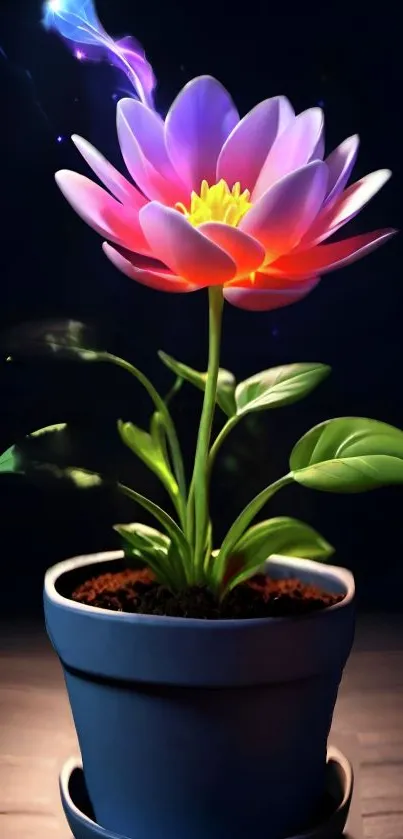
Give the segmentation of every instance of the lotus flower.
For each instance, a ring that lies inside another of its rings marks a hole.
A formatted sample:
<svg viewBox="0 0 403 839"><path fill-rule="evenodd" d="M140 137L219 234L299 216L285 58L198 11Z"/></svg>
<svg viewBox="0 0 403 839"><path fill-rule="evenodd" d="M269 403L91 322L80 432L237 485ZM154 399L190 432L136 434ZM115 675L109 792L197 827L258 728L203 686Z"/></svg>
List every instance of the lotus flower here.
<svg viewBox="0 0 403 839"><path fill-rule="evenodd" d="M57 184L78 214L107 240L103 246L105 254L117 268L130 277L151 288L171 292L188 292L214 285L223 286L225 298L233 305L250 310L271 310L300 300L318 284L321 276L361 258L392 236L395 230L380 230L335 242L322 244L357 213L391 176L388 170L373 172L345 189L357 156L359 137L349 137L324 160L323 114L320 108L311 108L296 116L288 100L283 95L262 101L241 120L228 91L211 76L201 76L188 83L178 95L164 120L150 107L133 99L122 99L117 106L117 131L123 158L134 184L125 178L86 141L76 136L72 140L108 192L81 174L66 170L56 173Z"/></svg>

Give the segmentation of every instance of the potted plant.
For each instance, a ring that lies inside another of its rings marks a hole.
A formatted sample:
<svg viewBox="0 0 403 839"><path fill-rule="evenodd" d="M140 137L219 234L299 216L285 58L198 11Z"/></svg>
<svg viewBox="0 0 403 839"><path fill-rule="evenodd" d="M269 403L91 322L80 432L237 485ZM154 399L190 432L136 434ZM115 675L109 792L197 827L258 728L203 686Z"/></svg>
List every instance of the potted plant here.
<svg viewBox="0 0 403 839"><path fill-rule="evenodd" d="M342 672L351 648L354 628L354 582L350 571L326 563L334 549L309 525L285 516L254 521L272 497L290 483L328 492L357 492L403 481L403 431L374 419L346 417L328 420L308 431L292 448L288 473L264 489L239 514L220 545L215 544L209 505L209 487L217 454L232 429L249 413L282 407L305 397L330 374L327 365L306 362L268 369L238 384L231 373L220 368L221 323L225 301L247 310L270 310L298 301L314 289L323 274L354 261L392 236L389 229L323 245L388 179L390 172L376 172L345 189L358 150L358 137L350 137L324 160L323 113L316 107L297 116L284 96L263 101L241 120L227 91L209 75L186 84L163 121L153 106L154 75L138 44L113 41L103 30L90 3L81 12L49 2L46 19L83 58L105 53L128 73L138 98L124 99L117 106L118 137L133 183L128 181L86 141L75 136L74 142L108 192L79 173L59 171L55 180L71 205L105 240L104 253L121 272L162 292L200 292L208 296L210 325L207 372L201 373L160 352L161 361L176 375L204 392L193 470L186 470L169 406L142 372L124 359L83 346L70 334L68 348L86 362L111 361L142 384L154 406L148 431L125 420L117 424L122 441L159 477L171 501L172 515L133 488L118 483L118 490L155 518L155 529L138 522L115 525L122 540L122 552L82 557L60 563L46 573L44 599L47 630L63 668L82 755L86 784L98 824L132 839L244 839L284 839L310 826L323 793L328 735ZM80 486L103 481L73 463L64 471ZM3 454L1 470L22 469L17 447ZM213 416L217 409L225 417L220 433L212 440ZM63 433L63 425L40 431L52 437Z"/></svg>

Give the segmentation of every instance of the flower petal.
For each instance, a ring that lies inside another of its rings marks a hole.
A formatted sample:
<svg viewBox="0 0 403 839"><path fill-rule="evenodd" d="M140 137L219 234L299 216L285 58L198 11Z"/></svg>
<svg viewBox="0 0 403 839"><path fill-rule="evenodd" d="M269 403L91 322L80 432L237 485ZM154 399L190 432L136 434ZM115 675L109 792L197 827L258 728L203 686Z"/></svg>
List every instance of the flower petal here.
<svg viewBox="0 0 403 839"><path fill-rule="evenodd" d="M272 186L243 217L240 223L240 229L250 234L262 244L266 251L266 264L276 259L296 246L317 215L326 193L327 181L327 166L321 161L314 161L283 177Z"/></svg>
<svg viewBox="0 0 403 839"><path fill-rule="evenodd" d="M138 212L123 206L102 188L84 176L70 170L61 170L55 174L56 181L63 194L72 207L82 219L105 238L117 244L130 250L149 255L150 249L140 226Z"/></svg>
<svg viewBox="0 0 403 839"><path fill-rule="evenodd" d="M320 245L316 247L281 257L274 263L270 264L270 271L277 275L297 280L310 274L327 273L347 265L356 261L374 250L393 236L397 231L390 229L385 229L363 234L334 243L326 245Z"/></svg>
<svg viewBox="0 0 403 839"><path fill-rule="evenodd" d="M332 151L325 161L328 167L329 171L328 193L325 201L325 205L330 205L343 189L349 178L356 161L359 147L359 135L353 135L345 140L337 147Z"/></svg>
<svg viewBox="0 0 403 839"><path fill-rule="evenodd" d="M263 166L252 195L252 200L255 201L263 195L270 186L283 176L303 166L309 162L317 147L323 133L323 111L319 108L311 108L297 116L284 130L277 138L272 147Z"/></svg>
<svg viewBox="0 0 403 839"><path fill-rule="evenodd" d="M194 79L185 86L172 104L165 121L165 139L168 153L176 170L189 189L199 193L202 180L205 179L212 186L216 181L216 170L217 160L224 142L239 120L239 115L228 92L217 80L210 76L202 76Z"/></svg>
<svg viewBox="0 0 403 839"><path fill-rule="evenodd" d="M152 202L140 211L140 223L145 236L149 243L154 256L166 264L173 272L200 287L212 285L220 285L232 279L236 273L236 264L227 253L191 225L181 213L156 202Z"/></svg>
<svg viewBox="0 0 403 839"><path fill-rule="evenodd" d="M309 294L320 282L320 278L316 277L305 280L299 284L295 283L287 284L286 280L277 281L277 285L271 280L270 287L265 289L243 288L238 288L234 285L229 288L224 288L224 296L227 301L236 307L245 309L251 311L266 311L284 307L291 304L299 301Z"/></svg>
<svg viewBox="0 0 403 839"><path fill-rule="evenodd" d="M324 126L324 122L322 125L322 131L317 142L315 147L309 159L310 161L319 160L323 160L325 149Z"/></svg>
<svg viewBox="0 0 403 839"><path fill-rule="evenodd" d="M100 152L85 139L77 135L73 135L72 140L76 147L93 171L102 182L118 200L134 209L139 210L148 200L113 166L106 160Z"/></svg>
<svg viewBox="0 0 403 839"><path fill-rule="evenodd" d="M182 278L175 275L168 271L152 270L135 264L137 255L133 255L133 261L124 256L115 248L105 242L103 246L104 253L116 268L130 278L135 280L140 283L156 290L170 292L190 292L198 289L198 287L192 285Z"/></svg>
<svg viewBox="0 0 403 839"><path fill-rule="evenodd" d="M207 222L201 224L198 228L200 232L226 252L232 258L236 265L237 271L236 276L242 276L247 275L257 270L263 263L265 256L265 251L261 244L251 236L243 232L239 229L220 222Z"/></svg>
<svg viewBox="0 0 403 839"><path fill-rule="evenodd" d="M321 242L328 238L359 213L363 206L368 203L377 192L381 189L391 176L390 170L379 170L366 176L346 189L335 202L320 213L312 226L307 232L300 244L305 249Z"/></svg>
<svg viewBox="0 0 403 839"><path fill-rule="evenodd" d="M138 187L151 199L158 199L165 203L172 204L178 201L189 201L189 193L174 169L166 151L164 137L164 123L159 115L139 101L125 98L119 102L117 108L117 128L120 146L127 168Z"/></svg>
<svg viewBox="0 0 403 839"><path fill-rule="evenodd" d="M216 180L224 179L231 189L236 182L240 182L242 191L246 189L253 190L260 171L277 136L293 119L295 115L291 105L286 97L278 96L263 101L254 107L235 127L225 142L218 158Z"/></svg>

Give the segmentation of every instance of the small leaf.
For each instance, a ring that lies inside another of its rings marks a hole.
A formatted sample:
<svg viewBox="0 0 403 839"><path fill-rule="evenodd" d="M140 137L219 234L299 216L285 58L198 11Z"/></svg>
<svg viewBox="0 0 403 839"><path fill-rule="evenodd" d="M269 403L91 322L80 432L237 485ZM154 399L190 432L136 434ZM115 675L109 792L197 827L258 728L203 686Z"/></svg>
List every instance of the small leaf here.
<svg viewBox="0 0 403 839"><path fill-rule="evenodd" d="M329 375L331 368L327 365L316 363L301 363L297 364L285 365L263 371L242 382L236 387L235 396L238 417L253 411L280 407L298 401L310 393Z"/></svg>
<svg viewBox="0 0 403 839"><path fill-rule="evenodd" d="M273 496L278 490L292 482L292 476L287 475L264 489L256 496L249 503L239 515L228 531L223 541L213 568L213 583L218 584L222 579L228 558L252 521L264 506Z"/></svg>
<svg viewBox="0 0 403 839"><path fill-rule="evenodd" d="M16 447L12 446L3 453L0 457L0 473L14 473L19 471L19 460L16 451Z"/></svg>
<svg viewBox="0 0 403 839"><path fill-rule="evenodd" d="M179 494L178 486L167 462L166 457L166 451L162 448L160 436L160 432L157 433L157 425L158 421L154 419L151 434L137 427L133 423L118 421L118 430L122 440L159 478L173 498L177 498Z"/></svg>
<svg viewBox="0 0 403 839"><path fill-rule="evenodd" d="M64 422L39 429L24 437L20 445L16 444L5 451L0 458L0 473L15 473L19 472L23 474L27 468L24 464L24 455L22 448L24 445L29 446L30 442L38 438L42 438L45 440L49 435L49 442L53 443L57 440L59 435L67 429L67 426ZM36 457L32 459L32 464L36 461ZM39 454L36 450L36 456ZM30 460L28 457L28 463Z"/></svg>
<svg viewBox="0 0 403 839"><path fill-rule="evenodd" d="M309 525L289 517L279 517L261 522L247 530L239 541L235 545L229 561L235 556L239 560L238 565L229 579L224 570L224 577L226 590L230 590L254 574L271 555L275 554L312 559L327 559L334 551L331 545Z"/></svg>
<svg viewBox="0 0 403 839"><path fill-rule="evenodd" d="M121 484L117 484L120 491L133 501L137 503L153 516L162 526L165 529L171 540L175 545L181 558L186 562L190 562L190 546L182 530L172 517L156 504L131 488Z"/></svg>
<svg viewBox="0 0 403 839"><path fill-rule="evenodd" d="M127 524L120 524L114 525L114 528L125 541L129 542L131 546L139 550L146 549L157 548L163 552L167 557L171 541L168 536L153 528L142 523L131 523Z"/></svg>
<svg viewBox="0 0 403 839"><path fill-rule="evenodd" d="M87 489L102 485L104 481L102 477L97 473L82 469L71 467L69 467L62 470L59 470L62 475L68 477L75 485L78 489Z"/></svg>
<svg viewBox="0 0 403 839"><path fill-rule="evenodd" d="M122 525L115 525L114 528L124 541L125 554L128 559L134 558L137 565L139 560L146 564L154 573L160 583L176 588L186 584L186 578L181 560L173 544L167 535L155 529L141 523L133 523Z"/></svg>
<svg viewBox="0 0 403 839"><path fill-rule="evenodd" d="M235 396L236 379L230 371L220 368L218 375L216 402L224 413L230 417L236 413ZM207 373L201 373L174 359L165 353L161 351L158 354L160 358L167 367L178 376L184 379L204 392L207 378Z"/></svg>
<svg viewBox="0 0 403 839"><path fill-rule="evenodd" d="M302 437L293 449L290 459L290 464L293 478L299 483L318 490L333 492L360 492L386 485L403 483L403 432L395 427L375 420L363 418L346 417L329 420L315 427Z"/></svg>

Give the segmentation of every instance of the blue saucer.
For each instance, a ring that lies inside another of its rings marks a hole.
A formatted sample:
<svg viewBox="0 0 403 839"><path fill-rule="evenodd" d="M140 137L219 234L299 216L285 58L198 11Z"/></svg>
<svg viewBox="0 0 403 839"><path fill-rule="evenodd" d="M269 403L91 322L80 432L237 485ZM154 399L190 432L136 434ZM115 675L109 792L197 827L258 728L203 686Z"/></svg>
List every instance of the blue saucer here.
<svg viewBox="0 0 403 839"><path fill-rule="evenodd" d="M327 755L327 772L326 789L321 810L318 814L317 825L309 830L287 839L335 839L341 837L347 821L353 790L353 771L350 763L340 750L330 746ZM73 757L65 762L59 778L62 804L70 828L75 839L131 839L136 839L136 837L128 837L106 830L96 823L95 818L86 788L81 760Z"/></svg>

